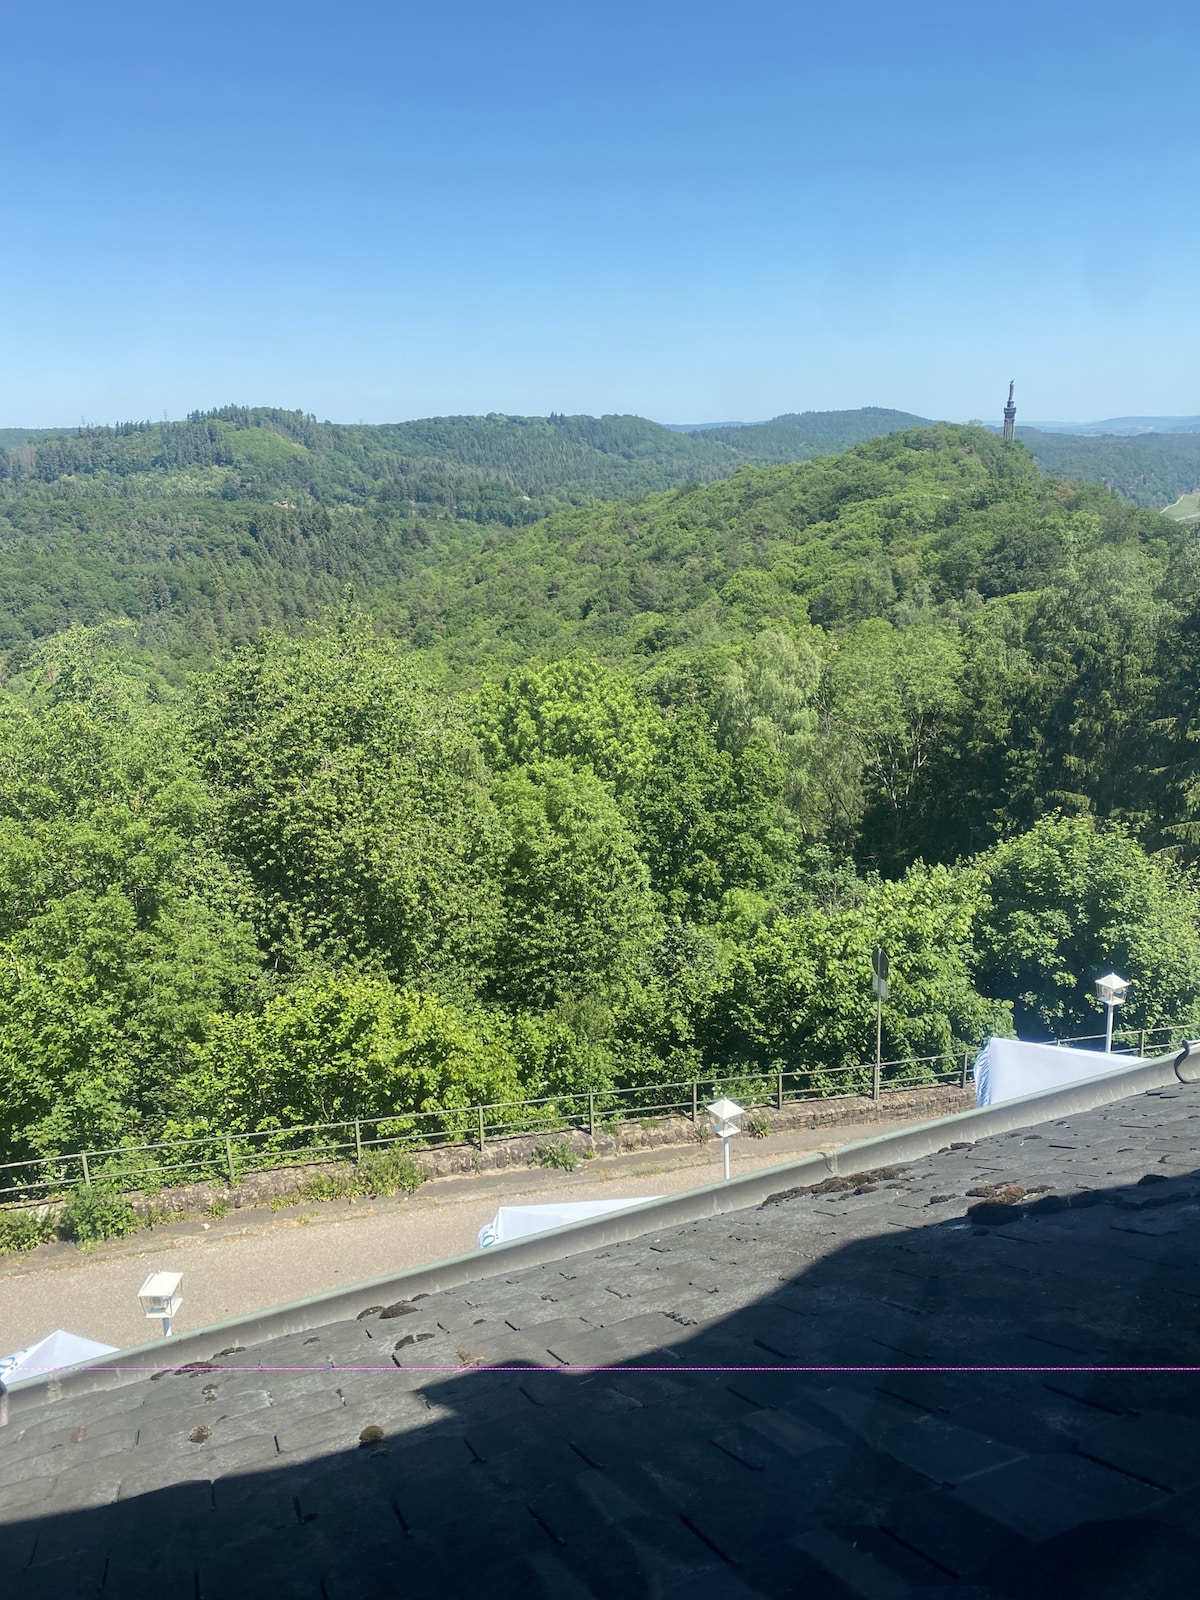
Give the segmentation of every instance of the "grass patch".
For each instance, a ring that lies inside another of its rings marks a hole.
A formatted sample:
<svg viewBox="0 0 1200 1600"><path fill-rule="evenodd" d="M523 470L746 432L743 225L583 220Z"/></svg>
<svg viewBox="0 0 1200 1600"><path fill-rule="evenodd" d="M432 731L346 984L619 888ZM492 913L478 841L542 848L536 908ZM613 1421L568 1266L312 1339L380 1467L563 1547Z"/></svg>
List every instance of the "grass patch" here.
<svg viewBox="0 0 1200 1600"><path fill-rule="evenodd" d="M751 1111L747 1117L745 1125L745 1132L751 1137L759 1139L767 1137L772 1129L769 1117L763 1111Z"/></svg>

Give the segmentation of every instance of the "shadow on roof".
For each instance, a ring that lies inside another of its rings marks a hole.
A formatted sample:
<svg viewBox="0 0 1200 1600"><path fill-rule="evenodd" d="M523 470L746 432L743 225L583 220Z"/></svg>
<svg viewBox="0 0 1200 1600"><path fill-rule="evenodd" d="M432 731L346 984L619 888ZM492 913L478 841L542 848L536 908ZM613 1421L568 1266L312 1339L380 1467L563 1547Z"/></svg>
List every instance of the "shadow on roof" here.
<svg viewBox="0 0 1200 1600"><path fill-rule="evenodd" d="M761 1595L811 1600L987 1600L1134 1600L1194 1595L1200 1564L1200 1372L1200 1306L1200 1174L1017 1205L983 1203L971 1217L856 1239L808 1266L783 1270L799 1221L837 1210L851 1227L858 1196L810 1194L499 1279L252 1351L283 1370L238 1367L238 1357L65 1403L0 1453L0 1482L23 1488L27 1509L0 1515L0 1563L6 1599L99 1596L236 1600L246 1595L342 1600L521 1596L523 1600L742 1600ZM765 1266L777 1287L714 1318L712 1308ZM46 1516L71 1473L75 1498L127 1498Z"/></svg>

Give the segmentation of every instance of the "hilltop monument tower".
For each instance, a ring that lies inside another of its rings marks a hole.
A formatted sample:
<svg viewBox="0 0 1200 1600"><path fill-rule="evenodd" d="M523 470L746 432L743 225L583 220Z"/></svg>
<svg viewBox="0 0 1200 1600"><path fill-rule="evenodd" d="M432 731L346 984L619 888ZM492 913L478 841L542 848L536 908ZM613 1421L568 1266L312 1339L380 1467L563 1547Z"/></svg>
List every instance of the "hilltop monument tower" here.
<svg viewBox="0 0 1200 1600"><path fill-rule="evenodd" d="M1015 380L1010 380L1009 396L1003 412L1003 440L1012 441L1014 437L1014 429L1016 409L1013 397Z"/></svg>

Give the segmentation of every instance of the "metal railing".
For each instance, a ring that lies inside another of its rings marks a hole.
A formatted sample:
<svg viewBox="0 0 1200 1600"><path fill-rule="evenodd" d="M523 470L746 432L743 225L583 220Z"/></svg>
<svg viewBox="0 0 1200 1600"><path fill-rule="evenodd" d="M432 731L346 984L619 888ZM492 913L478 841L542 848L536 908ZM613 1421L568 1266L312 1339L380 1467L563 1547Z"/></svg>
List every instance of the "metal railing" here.
<svg viewBox="0 0 1200 1600"><path fill-rule="evenodd" d="M421 1151L455 1144L483 1150L489 1141L524 1134L607 1133L627 1122L650 1122L677 1115L703 1131L705 1103L724 1094L735 1095L748 1112L811 1100L873 1094L875 1063L845 1067L777 1068L764 1072L734 1071L681 1081L561 1094L535 1099L392 1113L384 1115L117 1146L0 1164L0 1204L50 1199L76 1186L114 1180L131 1189L216 1180L233 1187L248 1173L281 1167L363 1159L383 1150ZM974 1051L881 1062L880 1087L885 1090L952 1084L966 1087Z"/></svg>
<svg viewBox="0 0 1200 1600"><path fill-rule="evenodd" d="M278 1128L210 1133L195 1138L126 1145L0 1164L0 1204L44 1201L101 1178L135 1189L209 1180L236 1186L243 1175L284 1167L363 1159L383 1150L421 1151L457 1144L482 1150L489 1140L534 1133L609 1132L625 1122L684 1117L704 1136L703 1109L708 1100L729 1093L751 1112L767 1107L780 1111L790 1103L951 1084L966 1088L975 1051L960 1051L916 1058L862 1064L846 1067L777 1068L764 1072L729 1072L675 1082L562 1094L536 1099L411 1111ZM1180 1034L1176 1027L1114 1031L1114 1053L1142 1053L1159 1038L1165 1051ZM1105 1038L1101 1034L1054 1041L1061 1045L1081 1044ZM1117 1047L1118 1037L1129 1038L1130 1044Z"/></svg>
<svg viewBox="0 0 1200 1600"><path fill-rule="evenodd" d="M1113 1053L1145 1056L1147 1046L1152 1046L1157 1042L1161 1043L1163 1051L1182 1036L1180 1030L1173 1025L1149 1029L1113 1029ZM1057 1038L1052 1042L1057 1046L1072 1047L1106 1040L1106 1034L1101 1032L1097 1034ZM1130 1042L1119 1047L1117 1041L1122 1036Z"/></svg>

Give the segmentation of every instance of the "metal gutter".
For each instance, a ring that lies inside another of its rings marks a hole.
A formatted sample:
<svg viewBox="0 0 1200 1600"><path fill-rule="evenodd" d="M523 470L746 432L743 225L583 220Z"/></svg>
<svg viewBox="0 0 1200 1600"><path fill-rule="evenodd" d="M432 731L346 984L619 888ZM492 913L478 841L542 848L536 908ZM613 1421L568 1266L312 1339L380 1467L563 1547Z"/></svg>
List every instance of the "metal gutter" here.
<svg viewBox="0 0 1200 1600"><path fill-rule="evenodd" d="M48 1376L22 1379L0 1394L0 1427L44 1403L115 1387L154 1372L214 1358L214 1354L233 1345L244 1347L356 1317L369 1307L438 1292L554 1262L681 1225L757 1205L777 1191L832 1176L918 1160L943 1151L956 1142L971 1142L1096 1109L1124 1098L1200 1078L1200 1042L1176 1052L1062 1087L929 1121L637 1206L614 1214L436 1262L147 1343Z"/></svg>

